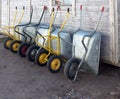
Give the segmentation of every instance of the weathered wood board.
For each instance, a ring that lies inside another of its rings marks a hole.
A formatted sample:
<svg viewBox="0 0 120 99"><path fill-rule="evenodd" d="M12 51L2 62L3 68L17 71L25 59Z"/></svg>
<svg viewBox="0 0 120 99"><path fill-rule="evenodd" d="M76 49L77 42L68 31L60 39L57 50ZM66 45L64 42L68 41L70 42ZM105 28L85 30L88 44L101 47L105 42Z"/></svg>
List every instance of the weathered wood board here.
<svg viewBox="0 0 120 99"><path fill-rule="evenodd" d="M77 30L80 26L80 5L83 5L81 29L89 30L93 30L94 31L96 25L99 17L100 15L101 8L104 6L105 7L105 11L103 14L102 19L99 26L97 31L102 33L101 52L101 60L107 62L111 64L118 65L120 60L120 19L120 1L118 0L76 0L72 2L75 4L68 6L61 6L61 11L59 11L57 16L55 20L55 24L60 25L65 17L66 10L69 6L70 10L70 16L68 21L65 27L67 29L73 30L73 31ZM22 6L25 6L26 10L23 21L27 21L28 19L29 14L30 10L30 5L32 5L34 9L33 20L31 21L35 22L38 22L42 10L44 5L46 5L48 8L48 12L47 10L46 15L42 21L42 22L47 23L49 24L50 18L50 9L53 7L57 8L51 4L51 0L21 0L23 1L17 0L10 0L10 23L12 22L13 18L13 14L15 10L15 6L18 6L18 8L22 8ZM2 0L2 8L6 7L4 8L6 9L2 9L2 24L7 24L8 22L8 17L7 17L9 13L8 14L7 6L5 2L7 0Z"/></svg>

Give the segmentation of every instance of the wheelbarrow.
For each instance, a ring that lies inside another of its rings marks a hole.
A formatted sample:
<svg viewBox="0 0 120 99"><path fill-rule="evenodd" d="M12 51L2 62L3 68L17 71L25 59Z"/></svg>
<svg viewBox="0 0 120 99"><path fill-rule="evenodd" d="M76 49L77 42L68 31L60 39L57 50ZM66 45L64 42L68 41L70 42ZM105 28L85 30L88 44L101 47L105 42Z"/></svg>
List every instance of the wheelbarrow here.
<svg viewBox="0 0 120 99"><path fill-rule="evenodd" d="M17 53L19 47L22 42L23 41L27 38L25 34L23 32L23 28L26 26L30 25L31 23L33 12L33 8L31 5L30 12L30 17L29 22L25 23L23 23L19 24L14 27L15 34L19 36L13 40L10 45L10 48L11 52L16 53Z"/></svg>
<svg viewBox="0 0 120 99"><path fill-rule="evenodd" d="M68 57L69 58L72 56L68 53L72 53L71 50L72 49L68 47L70 47L67 43L67 45L63 42L60 39L58 35L62 32L64 33L63 37L67 39L68 39L69 42L71 42L71 38L70 34L66 33L61 30L63 30L66 23L69 17L69 7L67 11L66 17L63 22L60 28L56 28L53 32L49 32L51 31L52 24L50 24L50 27L48 31L47 35L42 37L40 36L37 38L39 39L44 37L45 39L44 44L42 44L38 42L38 44L41 48L37 53L36 58L35 56L35 61L38 65L43 66L45 66L47 63L48 70L53 73L55 73L59 72L60 68L61 70L62 65L62 61L66 61ZM66 46L68 49L67 51ZM59 48L62 47L61 49Z"/></svg>
<svg viewBox="0 0 120 99"><path fill-rule="evenodd" d="M72 46L73 46L72 54L72 58L68 60L64 68L64 73L66 78L71 82L75 82L76 79L79 71L82 70L92 73L96 75L98 74L99 68L99 63L100 53L101 37L101 33L97 32L97 29L99 25L102 15L104 11L104 6L101 11L101 15L100 16L94 32L92 31L80 30L76 32L73 36L73 42Z"/></svg>
<svg viewBox="0 0 120 99"><path fill-rule="evenodd" d="M20 42L21 40L21 42L19 47L17 51L19 55L19 56L24 57L26 56L26 52L27 50L30 46L31 45L35 43L35 38L37 34L36 32L38 32L36 30L39 25L42 25L41 22L45 13L45 12L47 9L46 5L45 7L44 5L43 10L38 23L30 23L30 24L23 27L23 34L21 31L20 35L22 35Z"/></svg>
<svg viewBox="0 0 120 99"><path fill-rule="evenodd" d="M43 40L41 39L36 41L36 43L30 46L28 49L26 55L27 53L27 59L30 61L34 62L35 61L35 57L38 50L41 49L40 46L38 46L39 41L41 44L44 42L42 41L46 39L42 36L47 35L47 33L49 29L49 25L45 24L42 24L38 26L36 30L37 30L36 33L37 33L37 37L36 38L40 36L43 37ZM60 10L60 8L58 5L56 13L55 14L54 16L54 7L51 14L51 21L53 19L52 23L50 21L50 25L51 23L52 25L51 33L52 32L55 30L56 26L53 25L53 24L55 20L59 10Z"/></svg>
<svg viewBox="0 0 120 99"><path fill-rule="evenodd" d="M7 35L5 36L9 36L4 40L4 46L7 50L8 48L9 50L11 42L17 38L19 36L15 34L14 29L16 23L19 24L20 24L21 21L23 17L25 11L25 7L23 5L23 9L21 15L18 20L17 22L18 9L16 6L16 10L14 15L13 22L11 26L2 26L0 27L2 34Z"/></svg>

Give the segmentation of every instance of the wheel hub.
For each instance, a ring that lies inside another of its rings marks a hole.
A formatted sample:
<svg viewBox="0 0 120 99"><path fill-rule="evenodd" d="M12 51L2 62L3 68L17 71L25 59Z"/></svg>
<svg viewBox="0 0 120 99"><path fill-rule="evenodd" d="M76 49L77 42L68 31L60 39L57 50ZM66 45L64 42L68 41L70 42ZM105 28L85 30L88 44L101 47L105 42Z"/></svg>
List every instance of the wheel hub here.
<svg viewBox="0 0 120 99"><path fill-rule="evenodd" d="M19 43L15 43L13 46L13 50L16 51L19 49L17 48L21 45Z"/></svg>
<svg viewBox="0 0 120 99"><path fill-rule="evenodd" d="M60 60L58 59L54 59L51 64L52 69L55 70L59 69L60 67Z"/></svg>
<svg viewBox="0 0 120 99"><path fill-rule="evenodd" d="M23 52L21 53L25 55L26 54L27 46L24 46L21 51Z"/></svg>
<svg viewBox="0 0 120 99"><path fill-rule="evenodd" d="M40 55L39 58L39 62L43 64L45 63L47 59L46 58L47 54L45 53L44 53Z"/></svg>
<svg viewBox="0 0 120 99"><path fill-rule="evenodd" d="M6 42L6 46L9 48L12 41L13 40L9 40Z"/></svg>

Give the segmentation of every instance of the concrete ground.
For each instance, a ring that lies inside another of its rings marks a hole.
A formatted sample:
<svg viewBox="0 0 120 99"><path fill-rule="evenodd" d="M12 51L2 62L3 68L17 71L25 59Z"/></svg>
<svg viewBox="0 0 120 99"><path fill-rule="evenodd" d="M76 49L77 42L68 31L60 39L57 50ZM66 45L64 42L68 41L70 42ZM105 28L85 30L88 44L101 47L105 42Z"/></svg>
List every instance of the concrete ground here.
<svg viewBox="0 0 120 99"><path fill-rule="evenodd" d="M51 74L47 69L47 67L40 67L37 65L28 61L26 58L21 58L16 54L11 53L10 51L3 48L3 43L0 43L0 99L120 99L120 68L103 64L100 65L100 73L98 76L94 76L89 74L83 73L79 73L79 77L75 83L71 83L67 81L65 77L64 76L63 71L62 69L60 73L55 74Z"/></svg>

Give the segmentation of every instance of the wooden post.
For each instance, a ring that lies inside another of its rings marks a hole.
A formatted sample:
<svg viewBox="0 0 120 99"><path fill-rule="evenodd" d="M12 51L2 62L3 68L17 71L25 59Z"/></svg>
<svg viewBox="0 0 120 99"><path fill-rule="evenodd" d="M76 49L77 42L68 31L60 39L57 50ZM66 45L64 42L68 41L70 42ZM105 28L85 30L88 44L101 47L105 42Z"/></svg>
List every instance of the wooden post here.
<svg viewBox="0 0 120 99"><path fill-rule="evenodd" d="M9 21L8 20L9 27L11 23L10 20L11 19L10 16L11 12L10 14L10 0L7 1L8 7L8 15L9 19L8 17ZM10 32L10 27L9 29L9 34Z"/></svg>
<svg viewBox="0 0 120 99"><path fill-rule="evenodd" d="M53 2L52 1L54 0L50 0L49 3L49 12L50 12L52 8L52 4Z"/></svg>
<svg viewBox="0 0 120 99"><path fill-rule="evenodd" d="M1 16L2 13L2 9L1 11L2 7L2 1L0 0L0 27L1 25L2 14Z"/></svg>
<svg viewBox="0 0 120 99"><path fill-rule="evenodd" d="M118 39L119 41L118 28L118 0L114 0L115 4L114 3L115 10L114 15L115 13L115 39L114 37L115 41L115 44L114 44L116 47L115 52L116 56L115 54L116 58L115 56L116 60L115 63L118 63L120 61L119 57L120 58L119 54L120 54L118 50L119 50L119 46L118 41L119 43ZM116 39L116 37L117 37L117 38Z"/></svg>
<svg viewBox="0 0 120 99"><path fill-rule="evenodd" d="M76 14L76 0L72 0L72 15L75 16Z"/></svg>
<svg viewBox="0 0 120 99"><path fill-rule="evenodd" d="M118 28L116 28L118 25L116 19L117 21L117 14L116 16L117 12L117 10L116 3L117 5L117 0L110 0L109 6L110 12L110 34L111 42L110 40L111 47L112 48L110 48L112 53L110 57L111 57L111 61L114 63L118 63L118 54L117 56L118 52L118 46L117 48L118 45L116 41L117 41L117 37L116 39L117 35L118 35L116 29Z"/></svg>

